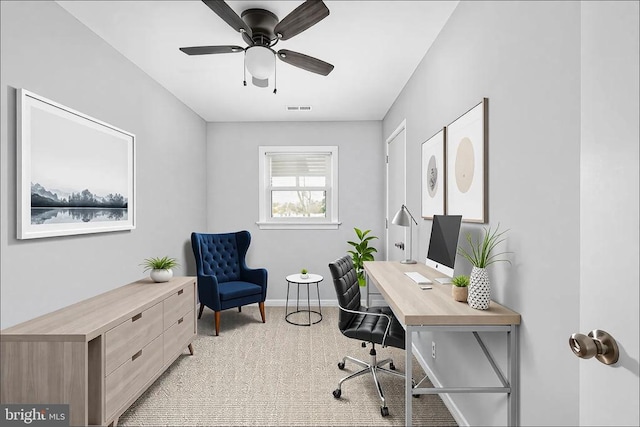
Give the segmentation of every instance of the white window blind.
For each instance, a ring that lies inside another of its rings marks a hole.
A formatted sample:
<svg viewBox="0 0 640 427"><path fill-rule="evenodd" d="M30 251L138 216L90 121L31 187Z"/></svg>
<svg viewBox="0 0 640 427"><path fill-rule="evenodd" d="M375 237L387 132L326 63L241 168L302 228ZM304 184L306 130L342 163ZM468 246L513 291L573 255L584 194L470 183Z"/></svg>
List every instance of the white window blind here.
<svg viewBox="0 0 640 427"><path fill-rule="evenodd" d="M308 155L303 155L295 153L266 153L269 159L270 169L270 185L273 187L321 187L326 188L331 180L331 153L311 153Z"/></svg>

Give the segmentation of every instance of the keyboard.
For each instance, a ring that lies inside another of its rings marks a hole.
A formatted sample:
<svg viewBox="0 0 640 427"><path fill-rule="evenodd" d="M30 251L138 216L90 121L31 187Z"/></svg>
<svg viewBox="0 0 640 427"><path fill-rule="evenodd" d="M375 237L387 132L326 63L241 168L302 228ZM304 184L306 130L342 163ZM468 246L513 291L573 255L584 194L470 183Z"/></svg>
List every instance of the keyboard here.
<svg viewBox="0 0 640 427"><path fill-rule="evenodd" d="M433 282L432 281L417 272L405 272L404 274L406 275L418 284L430 284Z"/></svg>

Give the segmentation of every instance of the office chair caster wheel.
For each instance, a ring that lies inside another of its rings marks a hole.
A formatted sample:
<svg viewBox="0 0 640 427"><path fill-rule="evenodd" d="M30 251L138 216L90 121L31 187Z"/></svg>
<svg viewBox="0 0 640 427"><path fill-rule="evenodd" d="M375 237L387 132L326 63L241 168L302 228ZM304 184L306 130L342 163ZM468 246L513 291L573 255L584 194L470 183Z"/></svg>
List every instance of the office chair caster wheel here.
<svg viewBox="0 0 640 427"><path fill-rule="evenodd" d="M340 370L343 370L345 367L345 363L343 362L339 362L337 365Z"/></svg>
<svg viewBox="0 0 640 427"><path fill-rule="evenodd" d="M386 407L381 407L381 416L384 417L388 416L389 414L388 407L384 406Z"/></svg>
<svg viewBox="0 0 640 427"><path fill-rule="evenodd" d="M334 398L339 399L341 396L341 389L337 389L333 391L333 394Z"/></svg>
<svg viewBox="0 0 640 427"><path fill-rule="evenodd" d="M392 370L396 370L396 367L392 361L389 365L389 369Z"/></svg>
<svg viewBox="0 0 640 427"><path fill-rule="evenodd" d="M415 386L418 384L416 384L415 380L412 379L412 389L417 387ZM419 394L412 394L412 397L415 398L420 398L421 395Z"/></svg>

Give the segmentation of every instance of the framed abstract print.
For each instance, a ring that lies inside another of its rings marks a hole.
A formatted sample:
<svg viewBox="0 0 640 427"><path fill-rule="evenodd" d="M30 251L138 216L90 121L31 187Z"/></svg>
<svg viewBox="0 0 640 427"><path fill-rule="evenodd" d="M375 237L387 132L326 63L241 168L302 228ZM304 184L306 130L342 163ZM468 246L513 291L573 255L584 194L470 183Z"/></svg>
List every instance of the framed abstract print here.
<svg viewBox="0 0 640 427"><path fill-rule="evenodd" d="M422 162L421 204L422 202L421 216L426 219L432 219L434 215L440 215L445 214L445 196L446 192L445 183L446 171L445 152L446 128L443 128L437 133L422 144L421 156Z"/></svg>
<svg viewBox="0 0 640 427"><path fill-rule="evenodd" d="M487 159L488 127L488 99L484 98L482 102L478 104L447 126L446 158L447 164L447 178L446 209L447 214L456 215L462 215L462 222L484 223L488 222L488 166Z"/></svg>

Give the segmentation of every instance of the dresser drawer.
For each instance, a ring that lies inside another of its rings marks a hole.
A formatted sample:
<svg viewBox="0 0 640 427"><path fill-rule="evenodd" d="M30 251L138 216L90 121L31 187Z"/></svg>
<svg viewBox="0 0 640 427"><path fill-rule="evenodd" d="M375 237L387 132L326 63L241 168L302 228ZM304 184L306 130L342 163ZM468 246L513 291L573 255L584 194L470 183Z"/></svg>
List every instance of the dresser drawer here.
<svg viewBox="0 0 640 427"><path fill-rule="evenodd" d="M166 364L173 361L177 354L181 352L191 337L195 336L195 321L194 312L193 310L181 317L164 332L164 363Z"/></svg>
<svg viewBox="0 0 640 427"><path fill-rule="evenodd" d="M141 349L130 354L128 359L112 373L106 377L105 386L105 410L107 419L111 418L132 396L141 390L146 383L163 367L163 337L160 335L150 343Z"/></svg>
<svg viewBox="0 0 640 427"><path fill-rule="evenodd" d="M150 342L163 332L163 308L162 303L159 303L133 316L129 319L106 333L105 356L105 376L107 376L123 363L130 358L132 354Z"/></svg>
<svg viewBox="0 0 640 427"><path fill-rule="evenodd" d="M188 312L195 309L194 294L194 286L191 284L175 292L164 300L164 331L177 322L179 318L183 317Z"/></svg>

